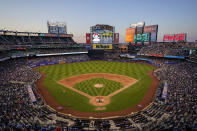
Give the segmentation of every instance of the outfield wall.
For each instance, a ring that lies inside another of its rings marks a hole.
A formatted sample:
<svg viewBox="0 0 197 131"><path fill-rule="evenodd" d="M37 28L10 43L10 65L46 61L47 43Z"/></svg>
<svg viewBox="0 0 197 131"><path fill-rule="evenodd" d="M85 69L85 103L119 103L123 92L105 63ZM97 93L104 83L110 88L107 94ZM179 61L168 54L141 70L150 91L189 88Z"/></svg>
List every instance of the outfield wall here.
<svg viewBox="0 0 197 131"><path fill-rule="evenodd" d="M151 60L142 58L129 59L125 60L117 59L91 59L87 57L88 58L81 58L79 57L78 59L74 58L76 59L69 58L65 58L65 60L57 61L59 60L49 61L51 62L47 61L42 61L37 63L31 64L33 63L29 63L29 66L33 68L36 67L50 65L60 64L69 63L85 62L86 61L104 61L119 62L132 62L145 63L152 64L154 66L161 66L159 65L153 64L155 63Z"/></svg>

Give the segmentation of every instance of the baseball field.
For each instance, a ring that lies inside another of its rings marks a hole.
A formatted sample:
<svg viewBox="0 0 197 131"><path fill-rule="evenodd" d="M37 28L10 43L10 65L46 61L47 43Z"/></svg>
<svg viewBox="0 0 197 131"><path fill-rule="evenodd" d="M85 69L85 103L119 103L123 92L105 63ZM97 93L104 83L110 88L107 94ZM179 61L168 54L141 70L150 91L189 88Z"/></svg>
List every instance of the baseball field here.
<svg viewBox="0 0 197 131"><path fill-rule="evenodd" d="M90 61L86 62L74 63L45 66L43 66L35 69L41 72L45 77L39 82L40 89L43 88L49 93L44 95L47 99L50 97L60 106L67 109L82 112L87 112L96 113L120 111L136 105L140 103L144 97L152 82L152 77L148 74L153 71L154 67L149 65L136 63L120 62L98 61ZM51 105L50 101L46 102Z"/></svg>

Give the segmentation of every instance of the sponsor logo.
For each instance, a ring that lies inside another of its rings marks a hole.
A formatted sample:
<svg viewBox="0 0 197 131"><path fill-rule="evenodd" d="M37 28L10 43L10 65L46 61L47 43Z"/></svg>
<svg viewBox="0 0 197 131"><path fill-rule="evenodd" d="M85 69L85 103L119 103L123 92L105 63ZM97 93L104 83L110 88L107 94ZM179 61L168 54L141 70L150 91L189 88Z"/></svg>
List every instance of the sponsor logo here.
<svg viewBox="0 0 197 131"><path fill-rule="evenodd" d="M185 33L181 33L177 34L169 34L165 35L164 34L163 41L185 41L186 35Z"/></svg>

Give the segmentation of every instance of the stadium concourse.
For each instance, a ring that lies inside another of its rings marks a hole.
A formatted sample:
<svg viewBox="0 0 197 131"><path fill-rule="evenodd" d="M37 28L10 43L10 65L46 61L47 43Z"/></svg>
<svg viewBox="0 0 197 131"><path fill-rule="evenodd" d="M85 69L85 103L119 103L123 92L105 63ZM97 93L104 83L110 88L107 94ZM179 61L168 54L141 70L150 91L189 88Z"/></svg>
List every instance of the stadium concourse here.
<svg viewBox="0 0 197 131"><path fill-rule="evenodd" d="M189 54L185 49L192 48L185 44L165 44L165 46L160 43L143 47L138 53L138 58L145 58L154 62L150 64L155 64L160 67L154 71L154 75L160 80L159 86L155 95L153 102L145 109L124 117L107 119L82 119L64 115L53 110L47 106L38 89L35 85L35 83L42 75L38 72L32 69L33 65L48 61L52 63L56 63L60 61L66 61L67 63L87 61L93 60L87 54L50 56L40 57L35 55L40 54L50 54L54 53L87 51L85 46L80 46L73 42L73 43L68 42L63 46L60 44L54 45L50 43L41 48L40 45L35 45L36 48L28 47L29 52L32 56L27 59L23 56L28 52L21 47L20 49L16 49L19 40L25 45L19 37L15 38L6 36L6 38L1 36L0 43L1 48L0 55L1 62L0 63L0 130L56 130L123 130L131 130L135 131L140 130L168 130L170 129L179 131L180 130L192 130L197 128L197 79L197 65L196 54L189 55ZM188 57L188 60L182 59L178 60L174 59L167 59L154 57L144 56L141 54L151 54L183 56ZM106 53L105 60L113 60L111 59L121 60L119 51L115 53ZM124 61L144 63L145 61L135 61L128 59L124 60ZM167 94L162 94L167 82ZM51 39L54 41L60 41L60 39ZM10 43L7 41L14 41L14 43ZM34 41L38 40L36 37Z"/></svg>

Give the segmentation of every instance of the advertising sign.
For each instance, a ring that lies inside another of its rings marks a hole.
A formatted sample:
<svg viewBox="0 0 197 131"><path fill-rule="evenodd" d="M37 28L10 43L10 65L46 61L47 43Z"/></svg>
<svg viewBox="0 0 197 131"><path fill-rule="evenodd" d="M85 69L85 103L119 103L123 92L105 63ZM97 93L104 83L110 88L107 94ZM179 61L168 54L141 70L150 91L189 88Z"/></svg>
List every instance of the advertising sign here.
<svg viewBox="0 0 197 131"><path fill-rule="evenodd" d="M137 27L136 30L136 34L142 34L143 32L143 27Z"/></svg>
<svg viewBox="0 0 197 131"><path fill-rule="evenodd" d="M91 42L90 37L90 33L86 33L86 44L90 44Z"/></svg>
<svg viewBox="0 0 197 131"><path fill-rule="evenodd" d="M66 27L58 27L58 30L59 34L66 34L67 32L66 31Z"/></svg>
<svg viewBox="0 0 197 131"><path fill-rule="evenodd" d="M48 33L57 34L58 34L58 27L56 26L49 26L48 29Z"/></svg>
<svg viewBox="0 0 197 131"><path fill-rule="evenodd" d="M93 49L112 49L112 44L93 44Z"/></svg>
<svg viewBox="0 0 197 131"><path fill-rule="evenodd" d="M132 28L136 28L137 26L137 24L130 24L131 29Z"/></svg>
<svg viewBox="0 0 197 131"><path fill-rule="evenodd" d="M105 37L112 37L113 35L113 33L102 33L102 36Z"/></svg>
<svg viewBox="0 0 197 131"><path fill-rule="evenodd" d="M101 37L101 35L97 33L93 33L92 37L93 39L93 43L100 43Z"/></svg>
<svg viewBox="0 0 197 131"><path fill-rule="evenodd" d="M181 33L177 34L165 34L163 38L163 41L166 42L179 42L180 41L185 42L186 40L186 33Z"/></svg>
<svg viewBox="0 0 197 131"><path fill-rule="evenodd" d="M144 31L142 32L147 33L151 33L151 40L149 41L154 42L158 41L157 40L158 26L159 25L149 25L151 26L146 26L144 27Z"/></svg>
<svg viewBox="0 0 197 131"><path fill-rule="evenodd" d="M137 22L136 26L137 24L137 27L144 27L145 23L146 22Z"/></svg>
<svg viewBox="0 0 197 131"><path fill-rule="evenodd" d="M152 32L151 35L151 39L150 37L151 40L149 41L153 42L157 42L157 32Z"/></svg>
<svg viewBox="0 0 197 131"><path fill-rule="evenodd" d="M162 94L162 98L165 99L166 99L167 95L168 87L168 85L165 81Z"/></svg>
<svg viewBox="0 0 197 131"><path fill-rule="evenodd" d="M143 34L136 34L135 41L138 42L149 42L150 40L150 33L145 33Z"/></svg>
<svg viewBox="0 0 197 131"><path fill-rule="evenodd" d="M157 31L158 25L151 25L147 26L144 26L144 33L151 33Z"/></svg>
<svg viewBox="0 0 197 131"><path fill-rule="evenodd" d="M134 28L127 28L126 31L126 42L134 42L134 38L136 29Z"/></svg>
<svg viewBox="0 0 197 131"><path fill-rule="evenodd" d="M92 31L99 30L108 30L113 31L113 26L107 25L102 25L98 24L94 26L92 26Z"/></svg>
<svg viewBox="0 0 197 131"><path fill-rule="evenodd" d="M115 33L114 38L114 42L115 44L119 43L119 33Z"/></svg>
<svg viewBox="0 0 197 131"><path fill-rule="evenodd" d="M105 44L109 43L113 43L113 37L109 36L111 37L106 37L102 36L101 43L107 43Z"/></svg>

